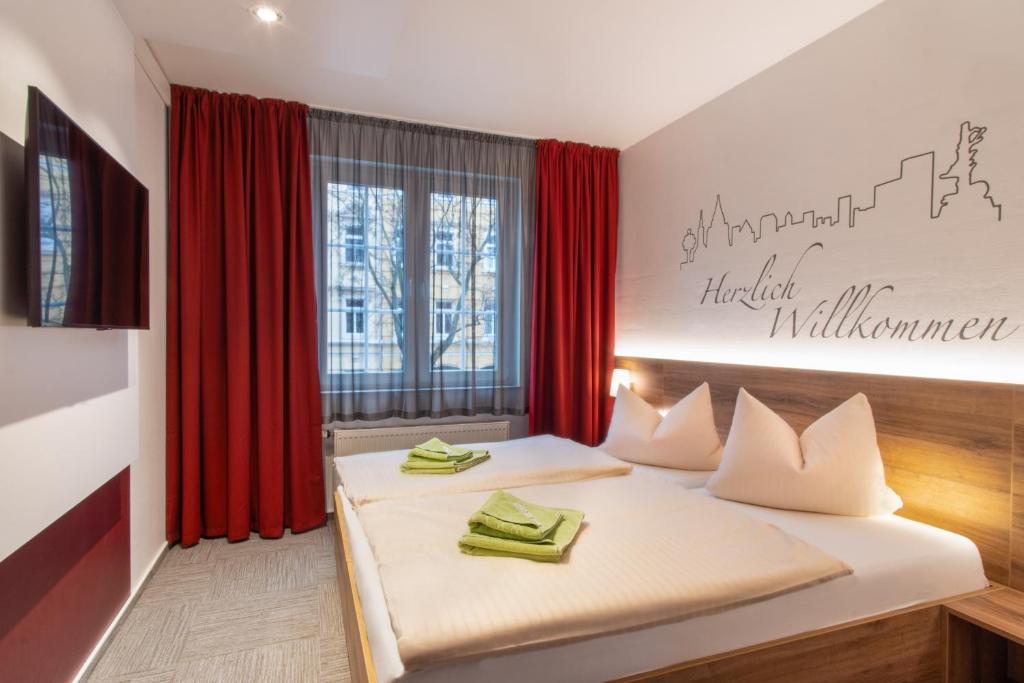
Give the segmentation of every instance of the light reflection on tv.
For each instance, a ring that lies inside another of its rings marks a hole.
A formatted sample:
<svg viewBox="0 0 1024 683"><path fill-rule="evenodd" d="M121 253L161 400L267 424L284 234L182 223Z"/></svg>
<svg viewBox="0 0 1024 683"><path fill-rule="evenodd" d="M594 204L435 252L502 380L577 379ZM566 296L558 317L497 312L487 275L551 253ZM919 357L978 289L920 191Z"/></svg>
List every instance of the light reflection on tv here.
<svg viewBox="0 0 1024 683"><path fill-rule="evenodd" d="M50 155L39 154L40 192L39 218L40 224L40 255L42 320L44 325L62 325L71 277L72 253L71 186L67 159Z"/></svg>

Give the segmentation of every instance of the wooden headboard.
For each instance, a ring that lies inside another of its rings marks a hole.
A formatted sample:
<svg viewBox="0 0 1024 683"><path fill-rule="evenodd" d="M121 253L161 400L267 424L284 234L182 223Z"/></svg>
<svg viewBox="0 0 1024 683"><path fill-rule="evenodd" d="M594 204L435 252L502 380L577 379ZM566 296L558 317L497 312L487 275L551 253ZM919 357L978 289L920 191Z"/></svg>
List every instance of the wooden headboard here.
<svg viewBox="0 0 1024 683"><path fill-rule="evenodd" d="M710 384L717 426L724 440L728 432L739 387L743 387L786 419L798 431L857 392L867 394L873 408L888 483L904 500L900 515L962 534L978 544L989 579L1018 588L1024 587L1024 386L1002 384L681 361L618 357L615 366L630 369L635 391L656 407L669 406L706 380Z"/></svg>

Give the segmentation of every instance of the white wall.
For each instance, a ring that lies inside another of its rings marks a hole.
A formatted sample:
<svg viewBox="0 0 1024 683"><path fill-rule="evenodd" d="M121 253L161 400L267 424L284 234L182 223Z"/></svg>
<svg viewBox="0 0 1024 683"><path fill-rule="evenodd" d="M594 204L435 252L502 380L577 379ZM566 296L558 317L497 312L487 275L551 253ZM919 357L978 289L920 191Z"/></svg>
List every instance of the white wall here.
<svg viewBox="0 0 1024 683"><path fill-rule="evenodd" d="M0 520L0 559L7 556L122 469L131 464L133 586L163 545L163 372L165 219L164 119L155 88L137 66L134 39L110 0L0 0L0 321ZM27 85L36 85L151 189L151 332L131 332L27 328L25 324L23 166L22 161Z"/></svg>
<svg viewBox="0 0 1024 683"><path fill-rule="evenodd" d="M1004 382L1024 382L1024 269L1020 268L1024 239L1024 90L1018 86L1024 69L1024 3L1014 0L889 0L623 152L621 163L621 212L616 324L617 354L716 362L812 368Z"/></svg>
<svg viewBox="0 0 1024 683"><path fill-rule="evenodd" d="M167 168L167 108L170 100L169 85L143 41L136 43L135 94L136 174L149 189L150 223L150 330L138 332L139 434L139 457L131 466L131 532L133 589L137 587L149 567L165 545L166 326Z"/></svg>

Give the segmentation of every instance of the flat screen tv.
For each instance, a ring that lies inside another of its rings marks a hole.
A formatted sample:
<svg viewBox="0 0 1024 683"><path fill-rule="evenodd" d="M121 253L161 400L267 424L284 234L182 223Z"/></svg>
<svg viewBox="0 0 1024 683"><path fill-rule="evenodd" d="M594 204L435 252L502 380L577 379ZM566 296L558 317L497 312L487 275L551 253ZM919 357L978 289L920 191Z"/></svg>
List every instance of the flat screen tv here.
<svg viewBox="0 0 1024 683"><path fill-rule="evenodd" d="M28 102L26 164L28 235L28 323L33 326L62 327L149 329L148 272L148 190L39 90L30 86Z"/></svg>

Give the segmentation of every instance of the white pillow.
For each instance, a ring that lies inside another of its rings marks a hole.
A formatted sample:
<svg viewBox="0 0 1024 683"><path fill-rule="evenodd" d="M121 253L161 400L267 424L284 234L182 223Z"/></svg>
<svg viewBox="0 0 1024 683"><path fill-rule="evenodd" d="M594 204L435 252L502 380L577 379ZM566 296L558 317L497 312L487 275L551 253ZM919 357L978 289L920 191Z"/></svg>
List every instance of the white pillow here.
<svg viewBox="0 0 1024 683"><path fill-rule="evenodd" d="M625 461L671 468L694 470L714 470L721 459L721 443L714 423L713 410L708 384L704 383L678 402L663 418L655 408L624 386L619 387L606 440L599 448Z"/></svg>
<svg viewBox="0 0 1024 683"><path fill-rule="evenodd" d="M886 485L871 407L866 397L859 393L814 422L799 436L780 416L740 388L733 420L719 469L708 481L706 488L717 497L769 507L855 516L866 516L890 513L902 507L902 500Z"/></svg>

